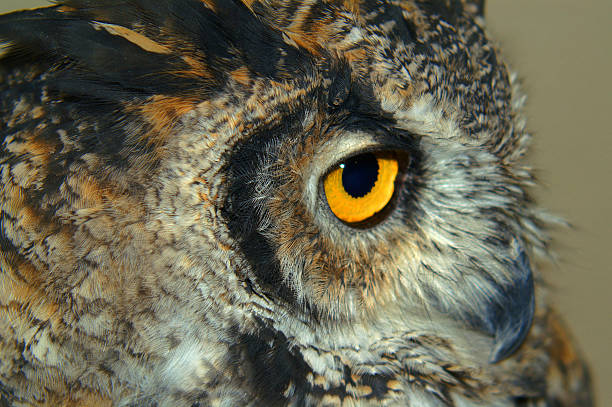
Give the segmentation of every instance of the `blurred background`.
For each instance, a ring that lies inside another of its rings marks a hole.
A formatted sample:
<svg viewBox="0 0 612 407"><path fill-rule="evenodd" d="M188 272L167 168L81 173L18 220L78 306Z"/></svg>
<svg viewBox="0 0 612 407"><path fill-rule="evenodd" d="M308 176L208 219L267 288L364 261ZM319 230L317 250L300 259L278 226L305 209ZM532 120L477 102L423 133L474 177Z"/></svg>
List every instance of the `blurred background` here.
<svg viewBox="0 0 612 407"><path fill-rule="evenodd" d="M612 254L612 126L607 120L612 120L612 0L487 0L487 22L490 33L503 47L508 64L519 73L527 99L528 127L534 136L530 162L538 171L541 187L537 194L540 204L555 214L562 216L573 225L573 229L555 231L555 248L559 255L559 263L544 270L554 289L554 298L592 367L599 407L612 406L612 268L607 253Z"/></svg>
<svg viewBox="0 0 612 407"><path fill-rule="evenodd" d="M542 206L572 222L573 230L555 230L556 248L561 260L545 270L555 290L555 299L592 367L599 407L612 405L612 270L606 254L609 249L612 256L612 181L612 125L606 121L612 118L612 0L488 0L486 14L490 33L501 44L510 67L519 73L528 97L527 109L529 129L535 135L530 161L537 170L541 184L537 197ZM46 5L42 0L0 0L0 12Z"/></svg>

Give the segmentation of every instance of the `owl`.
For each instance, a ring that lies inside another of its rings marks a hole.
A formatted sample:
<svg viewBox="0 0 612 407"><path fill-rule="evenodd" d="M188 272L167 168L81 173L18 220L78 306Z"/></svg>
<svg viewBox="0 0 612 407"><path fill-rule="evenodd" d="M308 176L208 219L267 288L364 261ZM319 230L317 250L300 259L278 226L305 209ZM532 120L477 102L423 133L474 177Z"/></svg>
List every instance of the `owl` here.
<svg viewBox="0 0 612 407"><path fill-rule="evenodd" d="M524 158L530 140L521 111L524 99L484 26L482 0L62 0L49 7L0 16L0 180L0 406L187 406L370 406L461 407L592 406L588 371L549 299L548 289L536 267L550 255L547 231L554 219L538 208L529 194L535 181Z"/></svg>

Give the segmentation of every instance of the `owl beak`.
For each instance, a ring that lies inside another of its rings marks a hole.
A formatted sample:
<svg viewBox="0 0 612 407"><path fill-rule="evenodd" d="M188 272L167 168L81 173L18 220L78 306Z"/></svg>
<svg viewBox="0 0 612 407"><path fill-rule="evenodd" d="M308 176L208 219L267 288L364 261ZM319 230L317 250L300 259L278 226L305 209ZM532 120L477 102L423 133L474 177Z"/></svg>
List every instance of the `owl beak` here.
<svg viewBox="0 0 612 407"><path fill-rule="evenodd" d="M491 304L488 314L485 320L485 325L490 334L494 336L494 345L490 357L490 363L497 363L512 355L523 342L531 326L535 309L535 298L533 276L528 257L521 248L518 257L512 262L513 280L501 288L500 295L495 303Z"/></svg>

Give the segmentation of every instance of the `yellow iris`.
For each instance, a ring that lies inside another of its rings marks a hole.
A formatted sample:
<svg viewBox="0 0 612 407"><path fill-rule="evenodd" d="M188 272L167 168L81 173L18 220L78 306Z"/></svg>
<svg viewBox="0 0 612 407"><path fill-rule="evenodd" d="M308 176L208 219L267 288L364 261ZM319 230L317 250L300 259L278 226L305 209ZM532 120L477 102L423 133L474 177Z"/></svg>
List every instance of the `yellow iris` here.
<svg viewBox="0 0 612 407"><path fill-rule="evenodd" d="M324 190L328 204L333 213L341 220L348 223L357 223L366 221L384 209L393 196L399 166L396 158L388 154L380 153L368 153L354 157L341 164L327 175L324 180Z"/></svg>

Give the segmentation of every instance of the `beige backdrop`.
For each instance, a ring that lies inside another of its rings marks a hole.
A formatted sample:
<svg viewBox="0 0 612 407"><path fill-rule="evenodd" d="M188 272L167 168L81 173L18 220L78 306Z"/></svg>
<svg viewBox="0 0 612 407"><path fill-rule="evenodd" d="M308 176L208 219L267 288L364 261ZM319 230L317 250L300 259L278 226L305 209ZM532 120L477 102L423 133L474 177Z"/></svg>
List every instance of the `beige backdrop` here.
<svg viewBox="0 0 612 407"><path fill-rule="evenodd" d="M488 0L487 14L489 29L504 47L511 66L520 73L528 96L529 127L535 135L531 161L538 170L542 186L538 197L543 205L572 222L574 230L557 231L557 249L561 257L559 265L548 270L550 280L556 288L557 300L593 368L600 407L612 404L612 358L610 350L612 343L612 273L605 251L610 250L612 225L609 213L612 209L612 191L610 179L612 175L612 126L604 122L612 117L612 45L612 0ZM0 0L0 12L43 5L45 1L23 0Z"/></svg>

